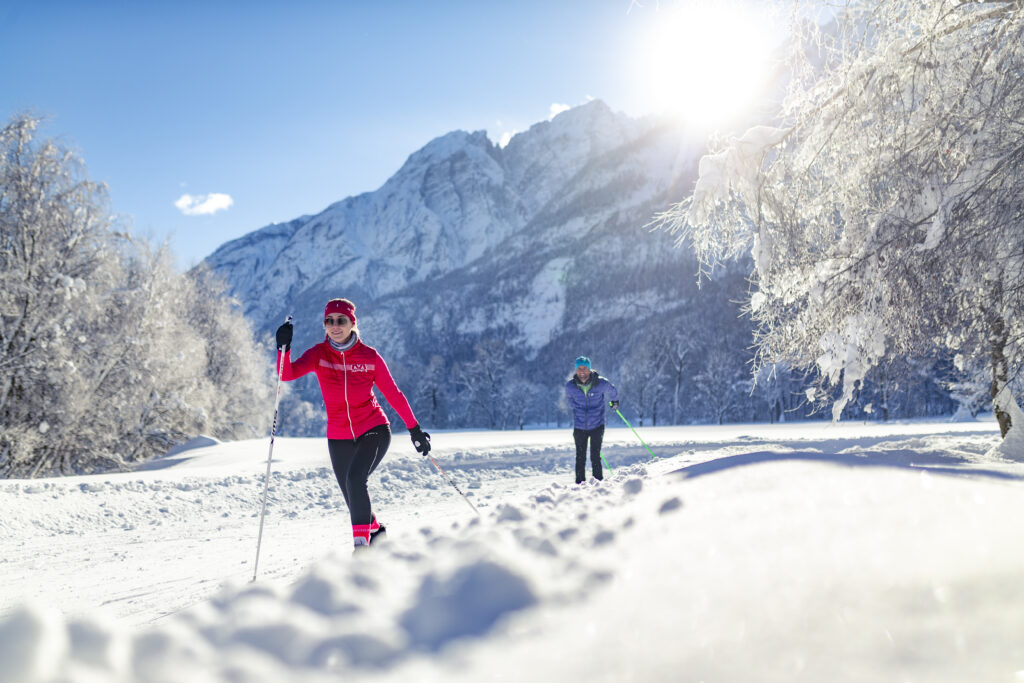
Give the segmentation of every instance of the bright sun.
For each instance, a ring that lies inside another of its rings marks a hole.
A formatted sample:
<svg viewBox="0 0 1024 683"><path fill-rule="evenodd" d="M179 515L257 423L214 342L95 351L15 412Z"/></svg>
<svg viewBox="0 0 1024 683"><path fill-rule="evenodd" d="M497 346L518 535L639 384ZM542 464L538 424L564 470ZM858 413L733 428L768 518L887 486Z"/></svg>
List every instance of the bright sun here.
<svg viewBox="0 0 1024 683"><path fill-rule="evenodd" d="M769 74L769 57L776 35L765 17L743 2L689 0L660 7L656 21L640 47L640 77L645 94L659 111L678 117L693 125L707 127L721 125L741 114L761 94Z"/></svg>

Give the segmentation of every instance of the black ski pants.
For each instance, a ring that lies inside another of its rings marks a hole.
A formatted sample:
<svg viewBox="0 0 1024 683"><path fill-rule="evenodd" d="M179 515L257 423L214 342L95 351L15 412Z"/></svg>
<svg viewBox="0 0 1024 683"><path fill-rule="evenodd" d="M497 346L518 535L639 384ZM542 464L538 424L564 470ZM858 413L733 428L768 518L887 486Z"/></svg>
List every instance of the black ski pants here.
<svg viewBox="0 0 1024 683"><path fill-rule="evenodd" d="M334 472L350 512L352 525L367 525L372 523L373 515L367 485L368 477L376 468L384 457L390 444L391 434L389 425L380 425L369 430L355 439L328 439L328 447Z"/></svg>
<svg viewBox="0 0 1024 683"><path fill-rule="evenodd" d="M582 483L586 478L586 463L587 445L589 439L591 465L594 478L599 480L603 479L603 471L600 456L605 425L601 425L589 430L574 428L573 434L576 447L576 483Z"/></svg>

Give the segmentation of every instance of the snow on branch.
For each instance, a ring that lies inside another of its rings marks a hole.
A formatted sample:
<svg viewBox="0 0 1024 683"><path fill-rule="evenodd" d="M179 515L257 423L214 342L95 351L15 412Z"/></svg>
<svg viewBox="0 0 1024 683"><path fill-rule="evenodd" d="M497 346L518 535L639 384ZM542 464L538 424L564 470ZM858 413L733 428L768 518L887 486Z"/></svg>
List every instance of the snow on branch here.
<svg viewBox="0 0 1024 683"><path fill-rule="evenodd" d="M701 159L694 195L656 218L658 226L689 237L706 273L723 257L750 254L753 264L749 310L758 325L755 371L776 361L817 368L825 385L842 381L842 394L834 399L833 414L837 418L871 368L899 356L956 355L973 367L998 356L1010 376L1021 376L1024 297L1024 232L1019 228L1024 192L1024 78L1024 6L1019 2L988 2L882 0L845 3L832 24L821 27L795 22L789 91L776 121L754 127ZM993 335L993 320L1006 328Z"/></svg>

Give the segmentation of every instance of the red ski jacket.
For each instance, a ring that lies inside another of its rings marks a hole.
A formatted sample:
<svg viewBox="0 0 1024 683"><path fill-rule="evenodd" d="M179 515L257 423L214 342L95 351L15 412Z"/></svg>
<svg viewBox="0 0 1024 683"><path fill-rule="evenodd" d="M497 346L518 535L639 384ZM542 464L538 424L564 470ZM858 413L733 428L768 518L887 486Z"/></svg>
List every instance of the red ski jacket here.
<svg viewBox="0 0 1024 683"><path fill-rule="evenodd" d="M282 381L291 381L312 372L316 374L327 411L327 439L355 439L371 428L390 423L372 391L373 384L378 387L386 399L410 429L416 425L417 421L406 397L399 389L383 359L375 349L359 341L347 352L335 351L326 340L305 351L294 363L290 357L290 350L285 352L282 366L279 352L278 357Z"/></svg>

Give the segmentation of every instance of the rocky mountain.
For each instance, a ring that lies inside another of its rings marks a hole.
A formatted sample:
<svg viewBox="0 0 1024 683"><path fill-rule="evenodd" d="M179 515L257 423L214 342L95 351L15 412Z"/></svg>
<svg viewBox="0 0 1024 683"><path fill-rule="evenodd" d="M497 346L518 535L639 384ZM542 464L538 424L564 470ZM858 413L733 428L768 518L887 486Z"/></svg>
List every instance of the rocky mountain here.
<svg viewBox="0 0 1024 683"><path fill-rule="evenodd" d="M653 119L633 119L613 111L601 101L591 101L517 135L503 148L492 143L483 132L455 131L433 140L412 155L379 190L340 200L318 214L263 228L219 247L205 262L225 278L258 329L270 335L287 313L296 316L296 349L303 349L323 338L322 307L327 298L342 296L354 300L364 340L381 350L419 415L428 410L433 426L508 426L508 420L551 421L558 419L557 401L575 355L590 354L598 369L617 376L637 353L637 342L680 316L692 314L696 266L688 250L674 248L672 236L646 228L653 215L686 196L692 186L704 142L687 138L685 132ZM315 380L299 389L299 396L319 403Z"/></svg>

